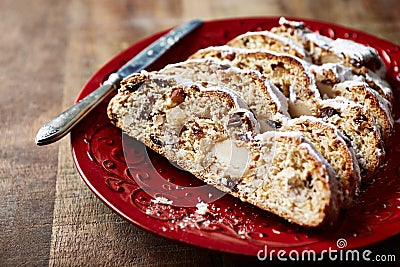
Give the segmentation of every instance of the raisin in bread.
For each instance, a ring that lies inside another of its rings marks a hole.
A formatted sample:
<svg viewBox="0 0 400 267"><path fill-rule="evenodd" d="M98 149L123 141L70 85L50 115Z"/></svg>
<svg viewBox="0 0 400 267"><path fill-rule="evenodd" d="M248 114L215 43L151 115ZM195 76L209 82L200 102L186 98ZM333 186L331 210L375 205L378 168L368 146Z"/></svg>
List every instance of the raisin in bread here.
<svg viewBox="0 0 400 267"><path fill-rule="evenodd" d="M220 62L212 59L199 59L197 60L189 60L174 64L170 64L157 72L160 74L175 76L189 79L193 81L201 82L203 86L219 86L226 87L233 91L244 100L256 117L260 124L261 131L274 130L290 117L288 110L288 105L287 100L277 88L267 80L261 76L259 72L251 71L245 71Z"/></svg>
<svg viewBox="0 0 400 267"><path fill-rule="evenodd" d="M273 131L258 135L257 121L241 99L230 91L221 87L205 88L201 84L153 73L133 74L124 80L118 94L109 102L108 115L113 123L129 135L139 140L163 156L183 167L205 182L223 191L302 226L315 227L336 220L341 206L342 196L338 188L337 176L329 164L301 134L288 132L282 133Z"/></svg>
<svg viewBox="0 0 400 267"><path fill-rule="evenodd" d="M217 59L223 62L242 69L251 70L256 70L263 74L268 79L279 88L284 95L288 98L289 104L289 112L292 117L297 117L301 115L316 115L318 110L318 99L320 99L320 95L312 76L309 72L308 63L289 55L278 54L270 51L241 49L227 46L219 46L217 47L209 47L198 51L191 56L191 58L210 58Z"/></svg>
<svg viewBox="0 0 400 267"><path fill-rule="evenodd" d="M339 62L354 69L358 73L364 73L366 68L376 73L381 77L384 78L386 74L386 68L382 60L376 50L372 48L353 41L352 40L337 38L335 40L312 31L306 27L303 22L289 21L282 17L279 21L280 26L272 28L271 32L291 39L295 41L305 49L311 58L313 63L318 65L326 63L335 63Z"/></svg>
<svg viewBox="0 0 400 267"><path fill-rule="evenodd" d="M343 197L343 203L344 207L350 207L359 190L361 179L359 166L355 154L354 149L348 145L349 140L345 137L331 124L323 122L322 120L314 117L306 116L301 116L301 117L289 120L278 130L285 132L288 131L298 131L308 139L319 153L327 160L339 177L340 186Z"/></svg>

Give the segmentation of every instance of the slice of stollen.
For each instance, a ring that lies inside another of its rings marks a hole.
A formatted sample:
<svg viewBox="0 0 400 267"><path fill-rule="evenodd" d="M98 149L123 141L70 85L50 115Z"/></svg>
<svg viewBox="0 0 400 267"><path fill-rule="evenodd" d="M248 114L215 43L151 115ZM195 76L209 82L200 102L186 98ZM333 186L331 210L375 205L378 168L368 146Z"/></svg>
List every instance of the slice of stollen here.
<svg viewBox="0 0 400 267"><path fill-rule="evenodd" d="M322 155L316 151L312 144L298 132L267 132L255 136L255 140L250 146L258 148L253 152L256 172L254 176L247 176L237 185L238 191L237 196L243 200L254 204L262 208L270 211L292 222L305 226L320 226L335 221L342 206L342 194L338 187L338 182L336 174Z"/></svg>
<svg viewBox="0 0 400 267"><path fill-rule="evenodd" d="M384 142L389 140L393 130L394 121L390 111L389 110L389 106L386 100L382 98L374 91L364 82L354 81L346 81L341 83L335 84L332 89L332 93L336 96L334 97L340 96L355 102L364 106L366 110L368 110L370 114L377 126L379 130Z"/></svg>
<svg viewBox="0 0 400 267"><path fill-rule="evenodd" d="M220 62L212 59L194 59L174 64L170 64L157 72L160 74L169 75L187 79L197 82L201 82L203 86L219 86L228 88L244 100L259 122L262 132L269 130L275 130L281 126L290 116L288 112L288 105L287 100L283 94L272 84L262 76L259 72L253 71L245 71Z"/></svg>
<svg viewBox="0 0 400 267"><path fill-rule="evenodd" d="M217 47L209 47L198 51L191 56L191 58L210 58L217 59L223 62L242 69L249 70L258 71L279 88L283 94L287 97L289 105L289 112L292 117L297 117L303 115L316 115L318 110L318 99L320 99L320 95L315 83L313 76L309 73L309 65L305 62L299 59L289 55L279 54L271 51L251 50L247 49L235 48L228 46L219 46Z"/></svg>
<svg viewBox="0 0 400 267"><path fill-rule="evenodd" d="M389 100L381 96L378 91L371 87L365 77L361 75L354 75L351 70L338 64L325 64L321 66L311 67L311 71L315 76L316 84L324 98L333 98L340 96L360 104L364 106L368 110L378 127L384 141L388 141L392 133L394 121L391 113L392 105ZM390 93L387 97L391 98ZM375 89L378 83L375 83ZM380 87L382 90L384 87Z"/></svg>
<svg viewBox="0 0 400 267"><path fill-rule="evenodd" d="M246 104L232 92L221 87L207 88L195 83L153 73L134 74L126 79L118 93L109 103L108 114L112 122L126 133L142 142L160 154L191 172L198 178L232 195L302 226L316 227L336 220L341 206L342 196L338 188L337 176L329 164L302 135L295 133L266 132L265 134L258 134L258 123L252 113L246 109Z"/></svg>
<svg viewBox="0 0 400 267"><path fill-rule="evenodd" d="M297 57L306 61L311 62L311 58L309 58L308 54L304 48L292 39L273 33L269 31L259 31L255 32L249 32L242 34L238 36L226 43L226 45L233 47L240 48L244 48L254 50L262 50L273 51L284 54L288 54Z"/></svg>
<svg viewBox="0 0 400 267"><path fill-rule="evenodd" d="M350 140L356 154L363 180L369 180L378 170L384 158L385 152L383 142L378 130L369 112L367 112L363 106L341 97L333 99L322 100L320 103L321 107L319 116L323 121L334 125L340 132L342 134Z"/></svg>
<svg viewBox="0 0 400 267"><path fill-rule="evenodd" d="M281 18L279 21L280 26L272 28L271 32L294 40L306 50L311 58L313 63L318 65L326 63L335 63L339 62L354 69L358 73L364 73L366 68L376 73L383 78L386 76L386 68L377 51L373 48L356 42L351 40L338 38L334 39L324 36L307 28L303 22L291 21Z"/></svg>
<svg viewBox="0 0 400 267"><path fill-rule="evenodd" d="M352 69L347 67L340 63L328 63L320 65L310 65L310 71L315 77L318 87L323 90L325 86L326 87L331 88L335 84L350 80L355 81L359 81L367 83L369 87L382 97L389 106L391 111L392 107L393 97L393 92L389 83L371 71L366 71L365 73L359 74L355 73Z"/></svg>
<svg viewBox="0 0 400 267"><path fill-rule="evenodd" d="M247 141L259 132L259 126L252 113L247 109L247 105L232 92L219 88L205 88L199 84L154 73L141 73L132 76L124 80L121 90L109 103L108 112L111 121L129 135L139 140L157 152L191 172L204 169L214 163L212 147L218 143L230 138ZM190 138L191 142L181 142L180 137Z"/></svg>
<svg viewBox="0 0 400 267"><path fill-rule="evenodd" d="M361 180L360 171L354 150L351 145L349 147L348 144L349 140L338 131L336 127L317 118L308 116L301 116L301 117L289 120L278 130L283 131L298 131L310 141L318 152L327 160L339 177L339 182L341 190L343 194L343 205L347 207L351 206L354 197L358 194Z"/></svg>

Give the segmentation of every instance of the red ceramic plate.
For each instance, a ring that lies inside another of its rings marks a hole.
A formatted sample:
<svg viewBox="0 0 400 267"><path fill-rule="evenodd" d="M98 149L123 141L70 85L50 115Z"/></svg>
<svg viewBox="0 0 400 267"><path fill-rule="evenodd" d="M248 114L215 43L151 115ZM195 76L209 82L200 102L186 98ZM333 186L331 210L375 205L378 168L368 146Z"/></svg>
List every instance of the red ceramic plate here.
<svg viewBox="0 0 400 267"><path fill-rule="evenodd" d="M95 109L71 134L73 156L77 169L90 189L112 210L130 222L156 234L174 240L219 251L248 255L255 255L267 245L269 249L292 251L312 250L319 252L329 249L355 249L383 240L400 232L400 158L395 156L400 152L400 124L396 123L392 145L388 145L387 162L372 183L362 185L362 192L355 206L342 214L339 221L333 228L315 230L305 229L289 223L269 213L242 202L228 195L218 198L218 191L202 184L199 180L186 172L175 167L169 162L136 141L125 136L108 121L106 113L108 98ZM278 18L244 18L207 22L177 45L150 67L149 70L156 70L168 64L184 60L198 49L213 45L221 45L236 36L247 31L266 30L278 25ZM382 57L388 69L388 79L393 88L395 97L394 109L396 121L399 117L400 76L399 72L400 52L399 46L358 31L331 24L307 20L303 20L309 28L333 38L348 38L376 48ZM161 32L141 41L119 54L98 71L86 84L78 98L79 100L96 88L112 72L117 69L146 46L165 32ZM205 215L198 214L194 205L200 200L208 203L210 212ZM156 196L165 198L184 205L169 205L153 202Z"/></svg>

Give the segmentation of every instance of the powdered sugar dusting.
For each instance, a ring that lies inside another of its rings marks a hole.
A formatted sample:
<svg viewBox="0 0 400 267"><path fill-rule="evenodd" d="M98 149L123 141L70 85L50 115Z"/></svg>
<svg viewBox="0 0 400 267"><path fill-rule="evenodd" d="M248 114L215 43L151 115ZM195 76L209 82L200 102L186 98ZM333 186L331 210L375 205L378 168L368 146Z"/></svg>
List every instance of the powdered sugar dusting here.
<svg viewBox="0 0 400 267"><path fill-rule="evenodd" d="M151 200L151 202L159 204L169 205L173 204L173 201L168 199L164 197L156 197L156 198Z"/></svg>

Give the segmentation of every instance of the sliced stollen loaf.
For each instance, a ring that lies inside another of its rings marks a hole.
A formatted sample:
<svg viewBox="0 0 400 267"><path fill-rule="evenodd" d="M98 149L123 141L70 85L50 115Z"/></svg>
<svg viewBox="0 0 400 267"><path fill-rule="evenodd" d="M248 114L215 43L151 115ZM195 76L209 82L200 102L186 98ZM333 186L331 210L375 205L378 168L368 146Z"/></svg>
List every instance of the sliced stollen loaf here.
<svg viewBox="0 0 400 267"><path fill-rule="evenodd" d="M238 68L249 70L257 70L280 89L283 94L288 98L289 104L289 112L292 117L297 117L301 115L316 115L318 110L318 99L320 99L320 95L312 76L309 72L307 63L299 59L289 55L278 54L274 52L268 51L254 50L235 48L227 46L220 46L216 47L210 47L200 50L189 57L193 59L204 58L214 58Z"/></svg>
<svg viewBox="0 0 400 267"><path fill-rule="evenodd" d="M175 75L201 82L208 81L222 85L227 86L244 99L260 122L260 118L270 120L271 116L265 117L264 113L270 113L271 109L276 110L275 103L270 108L271 96L271 90L264 90L263 81L254 80L254 74L248 77L251 80L243 78L243 73L247 73L223 63L208 59L201 59L197 60L189 60L185 62L169 65L157 73L171 75ZM349 206L360 184L360 172L354 152L348 148L343 138L333 125L325 123L320 119L313 117L301 117L298 119L286 120L282 128L279 128L282 124L280 120L278 127L279 131L300 131L328 161L338 175L341 181L345 205ZM254 92L255 88L258 91Z"/></svg>
<svg viewBox="0 0 400 267"><path fill-rule="evenodd" d="M311 62L307 52L303 47L293 40L277 34L275 34L269 31L259 31L257 32L249 32L242 34L238 36L226 43L226 45L233 47L239 48L243 48L255 50L268 50L291 55L297 57L306 61Z"/></svg>
<svg viewBox="0 0 400 267"><path fill-rule="evenodd" d="M369 179L377 170L384 154L384 150L379 130L375 125L368 110L353 102L340 97L328 100L322 100L313 76L307 68L307 64L294 57L277 54L266 51L232 48L225 46L218 47L210 47L197 51L191 58L215 58L240 68L252 70L258 70L281 89L284 88L283 93L289 98L289 112L292 117L298 117L302 115L309 115L322 118L337 127L341 133L350 139L357 153L357 158L360 163L363 178ZM344 118L335 117L331 119L329 115L333 114L339 109L343 111L336 113L343 114ZM371 146L367 148L363 147L362 140L366 140ZM360 131L358 129L362 126L368 126ZM365 160L369 161L367 164Z"/></svg>
<svg viewBox="0 0 400 267"><path fill-rule="evenodd" d="M326 63L333 63L340 62L352 68L358 73L365 72L365 68L369 69L384 78L386 74L386 68L381 58L375 49L347 39L343 39L339 38L335 40L312 31L306 27L303 22L289 21L282 17L279 21L280 26L272 28L271 32L294 40L305 49L311 58L313 63L318 65Z"/></svg>
<svg viewBox="0 0 400 267"><path fill-rule="evenodd" d="M351 141L345 137L331 124L323 122L322 120L314 117L306 116L301 116L301 117L289 120L278 130L283 131L298 131L308 139L319 153L327 160L339 177L340 187L343 194L343 204L345 208L351 206L354 197L359 191L361 179L359 166L353 148L346 143Z"/></svg>
<svg viewBox="0 0 400 267"><path fill-rule="evenodd" d="M375 90L383 97L391 103L393 98L393 94L389 84L379 76L377 74L366 68L358 70L357 72L341 63L326 63L321 65L311 65L310 68L312 73L317 75L316 80L319 81L318 77L326 83L328 82L339 83L338 79L342 82L348 80L361 80L367 83L371 88ZM258 32L249 32L236 37L227 43L227 45L237 48L255 49L262 50L268 50L283 53L290 54L311 63L314 62L307 56L309 55L302 46L293 40L268 31L262 31ZM383 76L385 70L381 70Z"/></svg>
<svg viewBox="0 0 400 267"><path fill-rule="evenodd" d="M189 60L175 64L171 64L158 71L159 74L170 75L188 79L198 82L201 82L203 86L218 86L227 87L244 100L259 122L262 132L269 130L274 130L290 117L288 110L288 105L287 100L283 94L272 84L267 80L261 76L259 72L251 71L245 71L220 62L212 59L198 59L196 60Z"/></svg>
<svg viewBox="0 0 400 267"><path fill-rule="evenodd" d="M364 69L363 71L359 70L359 75L356 75L355 71L342 65L344 64L333 63L328 63L321 66L312 65L310 68L311 72L315 75L318 88L321 94L333 98L337 96L341 96L361 104L365 105L370 112L378 126L385 141L389 139L393 128L393 119L391 115L391 107L392 91L388 85L378 76L370 70ZM311 53L306 53L305 49L292 39L266 31L250 32L238 36L226 44L230 46L241 48L265 50L270 50L282 53L288 53L310 62L321 61L328 61L326 55L319 59L314 58L311 60L304 55L311 55L315 57L314 51L308 51ZM344 56L343 60L350 60L351 56L365 57L365 60L374 60L369 58L374 51L367 47L352 42L348 49L356 49L360 51L360 55L352 54L350 50L342 55L341 52L346 47L337 48L338 42L321 36L319 45L323 47L328 47L326 53L331 50L337 49L341 56ZM294 23L288 23L283 23L283 28L299 26L303 33L298 32L300 43L307 42L300 38L303 34L305 39L309 40L310 36L319 35ZM377 89L377 93L381 92L386 99L377 96L373 88ZM349 45L348 40L342 40L343 45ZM379 55L375 54L376 62L380 60ZM333 62L338 60L332 59ZM363 62L364 58L359 61Z"/></svg>
<svg viewBox="0 0 400 267"><path fill-rule="evenodd" d="M336 220L341 206L342 196L338 188L337 177L330 165L300 133L267 132L263 134L258 134L258 123L252 113L246 109L246 105L233 92L219 87L205 88L199 83L180 81L175 77L151 73L133 74L124 80L118 94L109 102L108 115L112 122L126 133L142 142L163 156L177 163L203 181L256 206L271 212L302 226L315 227Z"/></svg>
<svg viewBox="0 0 400 267"><path fill-rule="evenodd" d="M347 99L340 97L336 97L338 98L323 100L320 102L321 106L319 117L324 121L334 125L339 131L342 134L350 140L356 154L363 180L368 180L377 172L384 158L385 152L383 143L378 130L369 112L366 112L365 108L361 105L347 100Z"/></svg>

